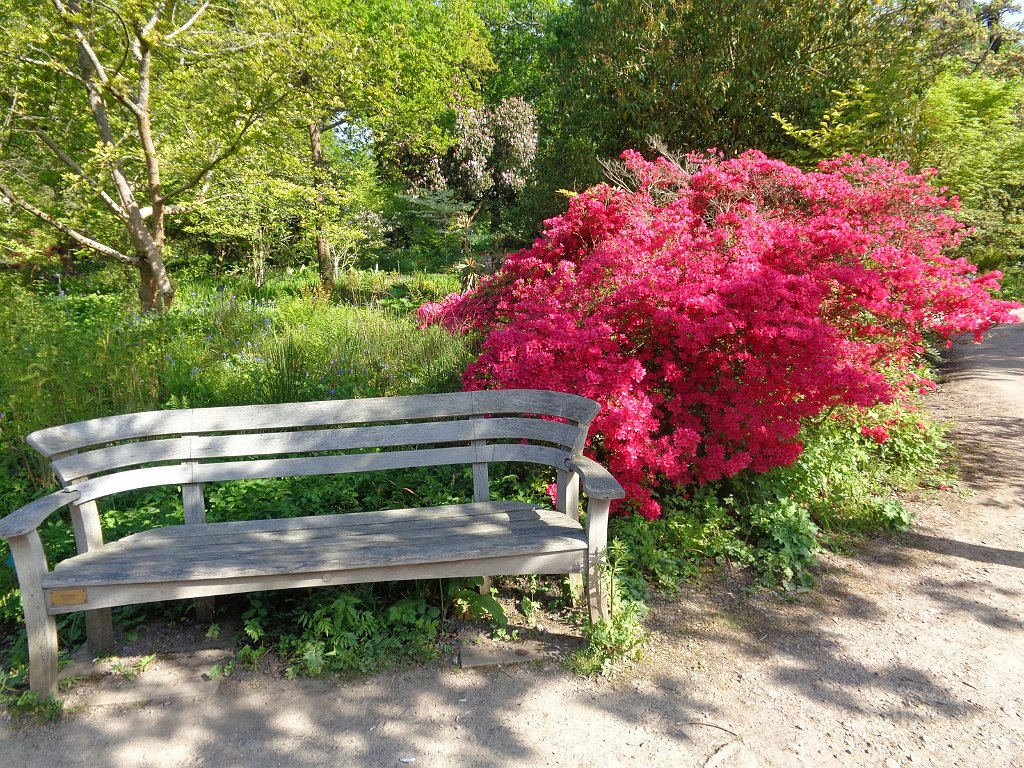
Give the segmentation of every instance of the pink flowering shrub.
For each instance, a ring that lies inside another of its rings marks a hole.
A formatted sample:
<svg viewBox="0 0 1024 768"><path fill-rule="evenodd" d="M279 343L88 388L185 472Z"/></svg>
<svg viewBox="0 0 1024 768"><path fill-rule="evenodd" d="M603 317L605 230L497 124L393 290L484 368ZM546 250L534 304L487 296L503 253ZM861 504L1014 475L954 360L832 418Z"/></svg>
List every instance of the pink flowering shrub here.
<svg viewBox="0 0 1024 768"><path fill-rule="evenodd" d="M599 185L572 199L565 214L546 222L545 232L531 247L509 256L503 269L470 292L421 308L421 321L483 333L481 355L464 373L465 388L544 388L581 394L602 403L589 450L605 461L627 491L626 509L653 519L661 512L653 493L662 483L677 487L790 464L803 451L798 436L802 421L837 405L867 408L932 385L918 374L915 362L927 333L948 341L963 333L979 336L996 322L1012 321L1012 303L992 299L1000 274L977 275L975 267L951 254L965 233L949 212L957 205L903 166L876 159L846 157L822 163L817 172L805 172L752 150L731 161L712 155L690 156L687 171L663 158L650 162L630 150L621 157L636 183L632 190ZM884 425L865 432L880 443L888 438Z"/></svg>

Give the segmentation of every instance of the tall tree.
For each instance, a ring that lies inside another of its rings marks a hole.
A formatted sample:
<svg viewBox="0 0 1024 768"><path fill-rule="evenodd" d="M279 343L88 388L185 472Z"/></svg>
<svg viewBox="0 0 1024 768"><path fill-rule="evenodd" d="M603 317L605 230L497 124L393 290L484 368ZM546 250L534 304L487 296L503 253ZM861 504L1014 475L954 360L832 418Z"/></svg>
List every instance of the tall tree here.
<svg viewBox="0 0 1024 768"><path fill-rule="evenodd" d="M537 142L537 121L535 111L525 99L511 96L494 106L464 107L457 112L455 130L457 141L445 156L431 158L407 199L415 215L460 233L459 246L464 258L460 268L478 267L473 251L473 230L478 216L486 209L490 216L492 245L500 252L502 246L501 225L504 208L514 203L533 176ZM499 266L493 260L486 268Z"/></svg>
<svg viewBox="0 0 1024 768"><path fill-rule="evenodd" d="M486 30L488 46L496 65L495 71L488 76L483 84L487 103L496 104L507 97L522 97L535 106L550 96L552 89L549 69L548 42L551 21L557 16L562 0L476 0L476 7Z"/></svg>
<svg viewBox="0 0 1024 768"><path fill-rule="evenodd" d="M484 207L490 202L491 227L496 246L500 248L500 232L503 207L513 203L533 176L537 144L537 118L533 107L522 97L505 98L494 106L463 110L457 117L457 131L458 141L442 165L447 171L448 186L472 207L464 224L467 230ZM469 256L468 239L462 248Z"/></svg>
<svg viewBox="0 0 1024 768"><path fill-rule="evenodd" d="M480 19L465 3L452 0L361 0L346 3L337 0L311 0L291 5L292 22L301 34L301 49L293 54L311 62L300 78L303 97L297 104L296 118L307 130L312 186L312 223L322 284L329 292L333 287L334 260L328 231L330 221L340 214L332 198L327 144L345 140L341 133L373 147L383 171L399 172L404 157L444 152L454 139L449 129L454 104L477 99L481 75L492 66Z"/></svg>
<svg viewBox="0 0 1024 768"><path fill-rule="evenodd" d="M550 119L554 141L544 151L557 154L553 165L567 170L560 182L565 186L591 182L601 172L596 160L642 144L648 135L658 135L677 150L702 150L713 146L729 154L753 147L778 155L795 145L772 117L777 112L801 124L814 124L832 103L834 89L845 90L858 80L877 90L900 95L920 87L932 35L931 3L906 0L714 0L633 2L629 0L582 0L567 6L552 27L552 52L559 98Z"/></svg>
<svg viewBox="0 0 1024 768"><path fill-rule="evenodd" d="M960 198L959 218L970 226L973 231L962 251L973 262L986 269L1018 265L1024 257L1024 58L1020 4L998 0L985 3L966 2L945 10L942 20L946 26L961 29L957 47L951 50L944 69L921 99L916 143L912 148L911 162L918 167L931 167L937 170L937 181Z"/></svg>
<svg viewBox="0 0 1024 768"><path fill-rule="evenodd" d="M293 69L276 55L278 9L271 3L240 0L226 7L205 0L154 0L149 4L134 1L56 0L46 3L23 0L0 0L0 15L7 40L0 54L0 93L6 106L0 150L0 194L12 207L53 227L78 247L137 268L142 310L167 310L175 292L165 261L167 217L174 209L195 200L210 173L243 147L257 124L286 100Z"/></svg>

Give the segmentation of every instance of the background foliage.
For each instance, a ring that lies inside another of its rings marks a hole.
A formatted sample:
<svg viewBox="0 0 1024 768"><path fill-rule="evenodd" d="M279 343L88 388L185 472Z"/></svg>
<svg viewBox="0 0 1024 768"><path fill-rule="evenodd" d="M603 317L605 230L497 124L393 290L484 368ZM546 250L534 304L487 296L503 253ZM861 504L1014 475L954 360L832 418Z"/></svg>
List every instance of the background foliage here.
<svg viewBox="0 0 1024 768"><path fill-rule="evenodd" d="M163 191L151 189L146 148L122 99L139 81L127 31L143 28L148 18L142 5L3 0L1 183L57 220L102 243L130 254L129 231L101 200L115 193L110 176L118 162L140 199L142 215L155 197L188 187L167 201L166 246L171 277L196 253L212 258L219 269L248 270L259 281L269 268L317 264L327 287L349 265L441 269L472 258L474 272L497 268L501 252L529 242L565 204L559 189L580 191L601 180L601 162L656 135L677 153L714 147L730 156L752 147L805 167L847 151L939 168L941 182L964 199L962 219L978 229L970 253L992 267L1015 265L1020 243L1021 77L1020 17L1013 3L779 0L768 7L761 3L498 0L468 2L294 0L236 5L231 13L184 0L167 5L147 43L153 50L150 120L155 136ZM93 258L95 254L15 205L0 224L6 262L18 264ZM109 112L113 140L103 141L75 68L74 22L94 36L95 51L116 75L99 94ZM451 189L410 208L410 191ZM310 146L314 128L322 148Z"/></svg>

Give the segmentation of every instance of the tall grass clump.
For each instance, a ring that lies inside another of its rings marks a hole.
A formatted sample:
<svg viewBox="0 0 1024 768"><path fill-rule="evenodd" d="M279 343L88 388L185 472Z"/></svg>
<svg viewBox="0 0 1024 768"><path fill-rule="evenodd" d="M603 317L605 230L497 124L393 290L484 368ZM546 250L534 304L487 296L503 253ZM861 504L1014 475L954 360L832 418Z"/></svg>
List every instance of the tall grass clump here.
<svg viewBox="0 0 1024 768"><path fill-rule="evenodd" d="M170 407L191 407L423 393L458 389L459 376L471 358L467 341L438 329L420 330L410 316L395 310L335 304L308 296L285 294L276 299L243 298L229 288L183 286L173 311L165 315L139 315L127 298L94 294L58 294L34 289L9 276L0 276L0 341L7 353L0 359L0 437L6 446L7 481L44 485L49 473L19 438L38 428L106 415Z"/></svg>
<svg viewBox="0 0 1024 768"><path fill-rule="evenodd" d="M189 324L191 333L169 340L162 370L169 405L207 406L246 403L265 403L426 393L458 389L459 373L470 360L468 344L449 334L420 330L409 316L392 310L340 305L308 298L290 297L271 302L239 299L231 296L207 302L188 310L196 319ZM212 330L202 321L206 315L220 316L226 313L234 315L230 330L216 328L198 338L199 330Z"/></svg>

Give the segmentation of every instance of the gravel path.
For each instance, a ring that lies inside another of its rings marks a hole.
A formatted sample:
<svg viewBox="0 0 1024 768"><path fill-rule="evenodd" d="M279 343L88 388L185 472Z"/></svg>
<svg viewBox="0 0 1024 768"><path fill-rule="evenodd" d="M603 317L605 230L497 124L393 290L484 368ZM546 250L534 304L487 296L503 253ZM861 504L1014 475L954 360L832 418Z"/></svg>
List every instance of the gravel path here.
<svg viewBox="0 0 1024 768"><path fill-rule="evenodd" d="M203 688L170 685L166 699L142 706L91 706L70 714L58 726L0 724L0 766L27 768L208 765L218 768L280 766L700 766L712 768L767 766L1024 766L1024 505L1024 326L999 327L984 346L957 345L946 381L929 401L933 413L957 423L953 434L965 473L960 492L939 493L911 502L920 519L912 534L869 540L849 555L827 555L816 591L788 600L774 594L747 594L727 581L656 605L652 615L653 647L646 662L616 680L581 680L553 664L479 670L417 669L354 681L288 681L269 675L247 675Z"/></svg>

